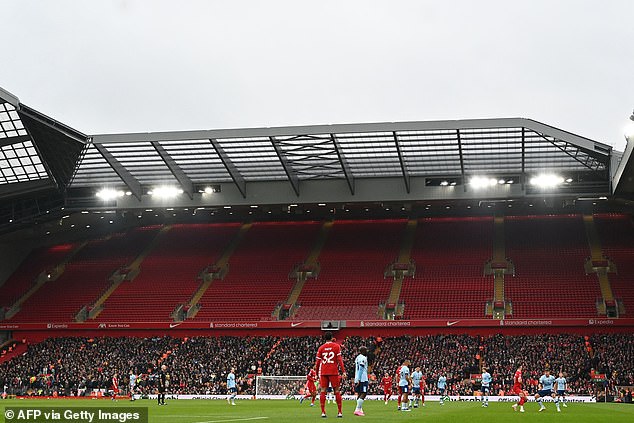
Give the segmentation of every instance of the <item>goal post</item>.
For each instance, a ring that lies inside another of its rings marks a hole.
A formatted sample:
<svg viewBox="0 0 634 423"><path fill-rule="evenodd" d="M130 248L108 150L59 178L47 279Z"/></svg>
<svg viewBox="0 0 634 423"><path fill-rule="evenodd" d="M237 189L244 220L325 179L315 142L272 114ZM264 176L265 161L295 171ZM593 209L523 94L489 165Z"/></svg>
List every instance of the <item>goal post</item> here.
<svg viewBox="0 0 634 423"><path fill-rule="evenodd" d="M289 398L303 393L306 385L306 376L286 376L273 375L269 376L257 376L256 381L255 394L256 398L266 397L269 398Z"/></svg>

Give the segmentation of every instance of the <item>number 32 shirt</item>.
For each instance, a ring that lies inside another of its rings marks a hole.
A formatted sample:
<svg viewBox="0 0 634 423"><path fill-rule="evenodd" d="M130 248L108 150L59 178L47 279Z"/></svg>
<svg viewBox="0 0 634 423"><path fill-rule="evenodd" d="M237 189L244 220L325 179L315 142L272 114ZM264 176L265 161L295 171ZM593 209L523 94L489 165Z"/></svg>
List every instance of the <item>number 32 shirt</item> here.
<svg viewBox="0 0 634 423"><path fill-rule="evenodd" d="M319 375L338 375L338 364L343 371L344 368L340 345L334 342L325 342L318 350L316 360L316 366L318 369Z"/></svg>

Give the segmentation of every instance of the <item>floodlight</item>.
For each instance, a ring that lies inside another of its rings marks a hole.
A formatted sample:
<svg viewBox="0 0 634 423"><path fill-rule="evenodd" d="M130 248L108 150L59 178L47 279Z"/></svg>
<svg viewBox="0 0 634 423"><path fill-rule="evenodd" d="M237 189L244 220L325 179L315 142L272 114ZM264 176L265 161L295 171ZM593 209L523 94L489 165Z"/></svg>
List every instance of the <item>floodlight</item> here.
<svg viewBox="0 0 634 423"><path fill-rule="evenodd" d="M173 186L159 186L148 192L148 194L158 197L165 198L171 198L183 193L183 190L177 188Z"/></svg>
<svg viewBox="0 0 634 423"><path fill-rule="evenodd" d="M448 186L449 184L449 182L445 180L444 180L440 182L440 186Z"/></svg>
<svg viewBox="0 0 634 423"><path fill-rule="evenodd" d="M550 174L541 174L531 178L530 183L538 187L545 188L553 188L563 183L564 182L564 178L558 175Z"/></svg>
<svg viewBox="0 0 634 423"><path fill-rule="evenodd" d="M482 177L483 176L479 176L471 178L470 183L471 186L476 189L481 189L496 185L498 184L498 180L494 178Z"/></svg>
<svg viewBox="0 0 634 423"><path fill-rule="evenodd" d="M108 189L104 188L97 192L96 196L101 199L105 201L112 200L116 198L124 196L124 192L119 190Z"/></svg>

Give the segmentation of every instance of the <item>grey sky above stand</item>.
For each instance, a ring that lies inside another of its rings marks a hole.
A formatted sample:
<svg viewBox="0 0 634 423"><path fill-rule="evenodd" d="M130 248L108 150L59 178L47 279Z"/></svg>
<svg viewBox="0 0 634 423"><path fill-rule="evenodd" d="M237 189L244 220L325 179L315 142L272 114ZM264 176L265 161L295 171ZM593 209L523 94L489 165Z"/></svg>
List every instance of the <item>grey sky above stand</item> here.
<svg viewBox="0 0 634 423"><path fill-rule="evenodd" d="M634 103L632 40L634 36L634 1L535 1L527 2L483 1L383 2L361 1L346 2L238 1L225 2L125 1L1 1L4 19L0 31L3 46L0 85L18 95L21 101L72 127L89 134L376 122L515 117L531 118L624 150L623 130Z"/></svg>

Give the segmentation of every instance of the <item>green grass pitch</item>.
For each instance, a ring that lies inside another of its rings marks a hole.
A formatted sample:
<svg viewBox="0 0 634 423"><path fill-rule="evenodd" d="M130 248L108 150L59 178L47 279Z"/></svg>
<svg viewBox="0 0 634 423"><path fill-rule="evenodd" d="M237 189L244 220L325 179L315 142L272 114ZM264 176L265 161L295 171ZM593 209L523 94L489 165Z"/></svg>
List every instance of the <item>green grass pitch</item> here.
<svg viewBox="0 0 634 423"><path fill-rule="evenodd" d="M221 400L168 400L168 405L159 407L153 400L139 400L135 402L120 400L114 403L109 400L61 400L0 400L0 407L3 407L2 422L5 422L4 407L110 407L148 407L150 423L165 423L177 422L190 423L216 423L231 422L278 423L330 421L342 421L336 418L336 405L332 404L327 405L328 419L321 419L318 403L314 408L305 403L300 405L297 400L241 400L233 407ZM356 402L352 401L344 401L343 407L344 421L359 421L384 423L388 421L467 422L471 423L554 422L607 422L611 423L626 422L634 422L634 405L626 404L571 404L559 414L553 404L547 404L547 410L538 414L538 404L529 403L525 406L526 412L522 414L513 411L508 403L491 403L488 408L482 408L479 403L450 402L442 406L435 402L428 402L425 407L415 409L411 412L400 412L396 410L396 403L392 401L388 406L380 401L366 401L364 405L365 418L352 415Z"/></svg>

